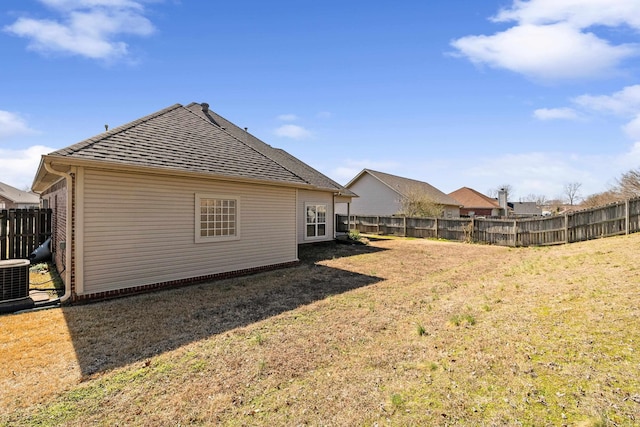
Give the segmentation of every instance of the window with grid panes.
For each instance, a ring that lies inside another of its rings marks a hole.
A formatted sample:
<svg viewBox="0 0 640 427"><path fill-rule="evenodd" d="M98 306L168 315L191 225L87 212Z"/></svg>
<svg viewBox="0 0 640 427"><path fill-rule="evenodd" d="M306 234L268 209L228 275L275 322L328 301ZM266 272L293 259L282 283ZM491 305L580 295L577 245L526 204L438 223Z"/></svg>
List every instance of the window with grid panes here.
<svg viewBox="0 0 640 427"><path fill-rule="evenodd" d="M218 196L196 195L196 241L203 242L209 241L232 240L239 239L239 208L240 202L238 197L226 196Z"/></svg>
<svg viewBox="0 0 640 427"><path fill-rule="evenodd" d="M324 237L326 234L326 230L327 204L305 204L306 212L306 237L311 238Z"/></svg>

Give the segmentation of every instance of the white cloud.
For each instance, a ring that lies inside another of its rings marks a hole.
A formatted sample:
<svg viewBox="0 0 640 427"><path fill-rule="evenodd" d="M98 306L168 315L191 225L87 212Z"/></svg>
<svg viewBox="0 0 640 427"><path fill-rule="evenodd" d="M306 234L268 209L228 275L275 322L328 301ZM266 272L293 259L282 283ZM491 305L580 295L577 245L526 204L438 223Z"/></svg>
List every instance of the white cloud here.
<svg viewBox="0 0 640 427"><path fill-rule="evenodd" d="M32 134L37 132L28 127L27 122L21 117L18 114L7 111L0 110L0 139L21 135Z"/></svg>
<svg viewBox="0 0 640 427"><path fill-rule="evenodd" d="M611 95L599 95L601 96L586 95L578 96L572 100L575 104L588 109L620 115L633 115L640 112L640 84L626 87L620 91L616 92Z"/></svg>
<svg viewBox="0 0 640 427"><path fill-rule="evenodd" d="M533 112L534 117L540 120L574 120L579 118L578 113L574 109L568 108L543 108L537 109Z"/></svg>
<svg viewBox="0 0 640 427"><path fill-rule="evenodd" d="M300 126L291 124L287 124L279 127L274 132L277 136L290 138L295 139L302 139L309 138L312 134L310 131Z"/></svg>
<svg viewBox="0 0 640 427"><path fill-rule="evenodd" d="M526 1L514 0L513 6L498 13L492 20L498 22L517 22L510 29L490 35L470 35L450 42L460 55L477 64L514 71L535 79L547 80L606 77L618 73L624 60L640 54L640 44L625 44L615 45L587 30L594 26L616 27L625 25L640 29L640 4L635 0L550 0L534 0Z"/></svg>
<svg viewBox="0 0 640 427"><path fill-rule="evenodd" d="M631 118L631 120L622 128L629 138L636 140L640 140L640 85L632 85L610 95L582 95L577 97L572 100L573 103L587 110L603 113L612 114L620 117Z"/></svg>
<svg viewBox="0 0 640 427"><path fill-rule="evenodd" d="M54 149L46 146L33 146L23 150L10 150L0 149L0 181L20 189L25 189L30 187L34 178L42 155L54 151Z"/></svg>
<svg viewBox="0 0 640 427"><path fill-rule="evenodd" d="M640 142L635 142L630 148L628 152L623 155L618 157L616 164L617 168L622 172L626 172L631 169L637 169L640 164Z"/></svg>
<svg viewBox="0 0 640 427"><path fill-rule="evenodd" d="M513 201L530 194L543 194L550 198L562 196L564 185L570 182L579 182L583 184L582 191L584 195L592 194L606 190L608 181L616 177L624 170L620 165L627 153L608 156L582 156L569 153L553 152L528 152L530 153L508 154L493 158L483 158L470 160L471 164L465 169L464 178L467 184L481 192L494 187L502 183L508 183L513 186L515 192Z"/></svg>
<svg viewBox="0 0 640 427"><path fill-rule="evenodd" d="M492 20L499 22L515 21L526 24L545 24L557 22L568 22L580 28L586 28L596 25L617 26L625 24L634 28L640 28L640 4L635 0L537 0L526 1L516 0L511 8L502 9Z"/></svg>
<svg viewBox="0 0 640 427"><path fill-rule="evenodd" d="M20 18L12 24L4 27L4 31L30 40L28 48L42 53L57 52L79 55L93 59L113 60L128 55L128 46L125 42L116 40L117 36L127 34L141 36L153 34L154 28L150 21L143 15L144 10L140 1L116 0L39 0L43 3L57 10L61 15L60 20L24 18Z"/></svg>
<svg viewBox="0 0 640 427"><path fill-rule="evenodd" d="M628 136L633 140L640 141L640 113L635 118L624 126L623 129Z"/></svg>
<svg viewBox="0 0 640 427"><path fill-rule="evenodd" d="M38 0L42 3L50 7L63 10L72 10L85 7L124 7L141 9L140 2L135 0Z"/></svg>
<svg viewBox="0 0 640 427"><path fill-rule="evenodd" d="M278 120L283 121L296 121L298 118L299 117L294 114L282 114L277 117Z"/></svg>

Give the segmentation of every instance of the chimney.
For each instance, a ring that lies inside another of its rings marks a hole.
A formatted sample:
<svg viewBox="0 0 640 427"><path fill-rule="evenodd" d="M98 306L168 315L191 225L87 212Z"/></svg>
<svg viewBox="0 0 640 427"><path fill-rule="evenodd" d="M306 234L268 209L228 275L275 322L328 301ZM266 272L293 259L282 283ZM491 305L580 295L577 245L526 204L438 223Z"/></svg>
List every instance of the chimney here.
<svg viewBox="0 0 640 427"><path fill-rule="evenodd" d="M201 103L201 107L203 112L206 113L208 112L209 108L209 104L207 103Z"/></svg>
<svg viewBox="0 0 640 427"><path fill-rule="evenodd" d="M507 191L503 188L501 188L498 192L498 201L500 208L504 210L504 215L507 216L508 212L508 203L507 199L508 195Z"/></svg>

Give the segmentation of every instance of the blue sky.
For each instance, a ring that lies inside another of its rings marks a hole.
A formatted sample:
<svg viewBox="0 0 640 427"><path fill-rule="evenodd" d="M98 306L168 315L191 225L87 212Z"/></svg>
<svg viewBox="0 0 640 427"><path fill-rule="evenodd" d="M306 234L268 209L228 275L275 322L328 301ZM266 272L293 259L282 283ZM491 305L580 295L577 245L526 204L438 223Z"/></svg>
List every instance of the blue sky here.
<svg viewBox="0 0 640 427"><path fill-rule="evenodd" d="M3 0L0 17L0 181L24 189L31 185L41 155L101 133L106 123L112 128L177 103L208 102L213 110L275 147L282 148L344 185L364 167L428 182L447 193L466 185L483 193L507 183L513 187L513 201L532 194L561 198L565 183L580 182L582 196L606 190L620 174L640 165L640 3L636 0L435 0L380 1L240 0L230 1L144 0Z"/></svg>

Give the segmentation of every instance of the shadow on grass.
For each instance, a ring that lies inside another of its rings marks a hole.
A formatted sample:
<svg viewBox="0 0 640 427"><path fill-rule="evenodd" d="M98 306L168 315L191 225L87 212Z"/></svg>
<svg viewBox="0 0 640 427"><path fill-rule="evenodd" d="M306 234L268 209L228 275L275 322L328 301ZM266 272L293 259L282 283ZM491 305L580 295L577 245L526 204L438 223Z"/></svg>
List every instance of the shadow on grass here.
<svg viewBox="0 0 640 427"><path fill-rule="evenodd" d="M63 307L63 311L79 364L84 377L146 359L177 348L181 346L257 322L331 296L376 283L379 278L315 264L322 260L376 252L382 249L367 246L338 244L332 243L301 246L299 252L300 264L294 267L237 278L209 282L114 300L78 306Z"/></svg>

